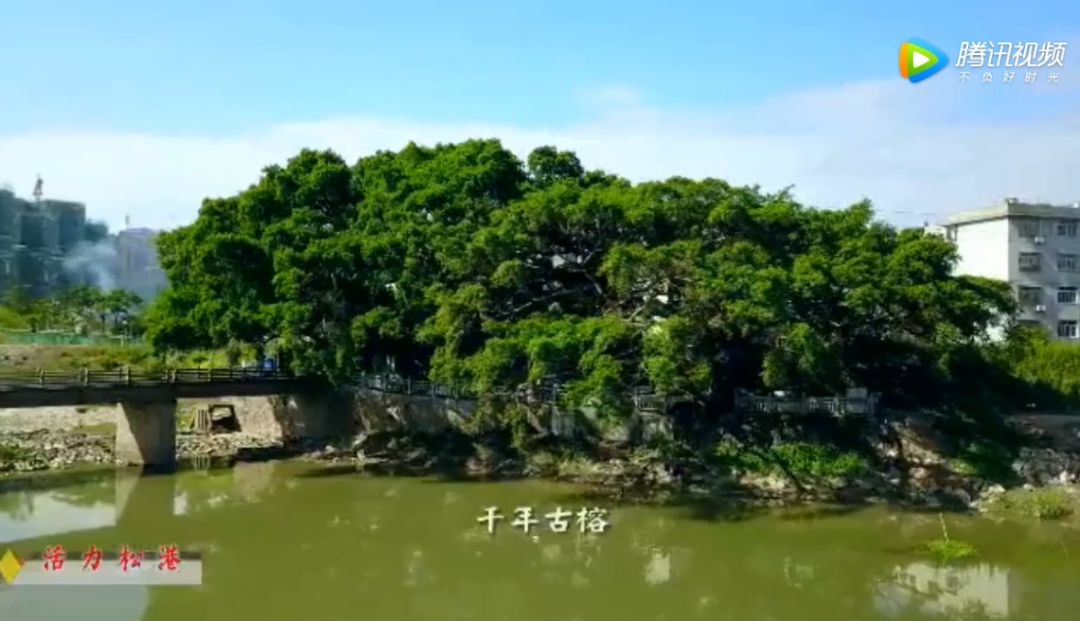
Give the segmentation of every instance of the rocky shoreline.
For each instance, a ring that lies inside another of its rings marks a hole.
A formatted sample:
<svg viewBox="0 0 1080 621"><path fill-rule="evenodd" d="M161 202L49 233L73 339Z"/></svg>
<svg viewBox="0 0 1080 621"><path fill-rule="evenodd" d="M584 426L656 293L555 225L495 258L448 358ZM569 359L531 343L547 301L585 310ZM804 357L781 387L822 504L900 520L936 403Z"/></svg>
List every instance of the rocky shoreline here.
<svg viewBox="0 0 1080 621"><path fill-rule="evenodd" d="M793 504L816 501L845 502L893 502L923 506L982 510L1007 490L1003 485L973 475L960 473L945 458L909 446L905 460L894 459L884 470L864 472L857 477L800 479L771 473L721 471L693 459L672 459L650 449L617 450L604 457L559 457L545 451L519 458L467 440L464 446L435 439L399 434L362 435L344 440L291 443L239 432L204 435L181 433L176 437L179 461L226 463L293 457L377 472L409 474L451 472L473 478L546 478L581 483L611 495L642 499L667 497L676 494L707 495L733 495L769 504ZM36 430L0 432L0 481L5 475L114 463L113 439L110 434ZM1048 447L1024 447L1012 464L1014 487L1021 489L1056 487L1073 490L1080 470L1080 454Z"/></svg>
<svg viewBox="0 0 1080 621"><path fill-rule="evenodd" d="M7 473L59 470L82 466L115 464L114 440L112 435L74 431L57 431L35 430L22 432L0 432L0 477ZM315 446L287 446L281 442L251 434L239 433L203 435L181 433L177 435L177 457L181 461L203 458L230 461L240 461L291 455L298 451L311 451Z"/></svg>

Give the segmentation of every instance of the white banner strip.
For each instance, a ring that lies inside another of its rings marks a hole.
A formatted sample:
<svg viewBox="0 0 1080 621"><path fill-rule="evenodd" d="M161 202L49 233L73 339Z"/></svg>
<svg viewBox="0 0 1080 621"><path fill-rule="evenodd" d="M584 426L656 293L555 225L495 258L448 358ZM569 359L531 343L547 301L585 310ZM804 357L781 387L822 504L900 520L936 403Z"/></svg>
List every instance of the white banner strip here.
<svg viewBox="0 0 1080 621"><path fill-rule="evenodd" d="M111 563L102 563L96 570L88 568L84 569L81 562L67 563L58 570L46 569L40 561L27 563L21 567L10 586L75 586L119 586L123 585L140 586L196 586L202 584L202 561L197 559L183 559L174 569L160 569L156 561L148 560L137 567L128 567L126 571L117 564Z"/></svg>

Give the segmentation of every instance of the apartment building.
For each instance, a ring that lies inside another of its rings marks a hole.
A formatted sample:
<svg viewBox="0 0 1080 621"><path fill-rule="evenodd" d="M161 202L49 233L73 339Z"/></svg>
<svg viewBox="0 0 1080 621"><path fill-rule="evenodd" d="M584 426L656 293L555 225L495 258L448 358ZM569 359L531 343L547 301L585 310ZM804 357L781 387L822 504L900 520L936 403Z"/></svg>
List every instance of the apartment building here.
<svg viewBox="0 0 1080 621"><path fill-rule="evenodd" d="M956 243L960 259L957 273L989 277L1006 281L1013 287L1020 306L1018 321L1045 327L1053 337L1064 339L1080 339L1080 209L1080 204L1065 206L1025 203L1010 197L994 207L957 213L947 220L945 230L947 237Z"/></svg>
<svg viewBox="0 0 1080 621"><path fill-rule="evenodd" d="M31 201L19 199L11 191L0 189L0 292L13 285L19 285L35 297L43 296L66 283L62 264L64 257L86 238L86 219L85 206L81 203L43 199Z"/></svg>
<svg viewBox="0 0 1080 621"><path fill-rule="evenodd" d="M155 243L155 239L159 232L155 230L143 228L128 228L116 234L116 244L119 266L116 285L136 293L145 299L152 298L164 288L167 283L165 275L158 262Z"/></svg>

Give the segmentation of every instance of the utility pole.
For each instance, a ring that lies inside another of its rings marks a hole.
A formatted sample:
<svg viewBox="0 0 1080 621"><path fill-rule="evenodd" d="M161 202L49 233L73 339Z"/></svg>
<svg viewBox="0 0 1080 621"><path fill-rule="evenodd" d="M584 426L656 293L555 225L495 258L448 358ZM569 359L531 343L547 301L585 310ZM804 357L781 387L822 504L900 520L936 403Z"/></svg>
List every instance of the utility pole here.
<svg viewBox="0 0 1080 621"><path fill-rule="evenodd" d="M43 193L43 181L39 173L36 180L33 192L35 202L40 203L42 199Z"/></svg>

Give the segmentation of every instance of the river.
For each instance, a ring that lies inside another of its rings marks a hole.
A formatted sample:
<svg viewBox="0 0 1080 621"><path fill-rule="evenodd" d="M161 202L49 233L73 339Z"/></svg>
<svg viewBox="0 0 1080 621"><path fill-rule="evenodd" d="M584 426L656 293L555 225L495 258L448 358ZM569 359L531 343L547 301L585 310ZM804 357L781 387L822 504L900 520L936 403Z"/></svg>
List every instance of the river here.
<svg viewBox="0 0 1080 621"><path fill-rule="evenodd" d="M294 462L268 462L144 477L129 471L58 473L33 477L31 486L0 482L0 551L10 548L29 562L42 563L40 550L58 543L70 551L175 544L181 553L202 553L202 586L0 586L0 620L53 619L165 621L211 619L411 621L415 620L673 620L791 621L975 619L1072 620L1080 615L1080 535L1067 526L946 515L950 536L972 542L981 554L971 562L940 568L920 551L921 544L942 534L938 514L876 507L767 510L720 504L673 503L663 506L620 505L594 497L573 486L537 481L481 482L366 476L346 468ZM542 515L561 507L569 512L593 506L608 510L606 531L582 533L572 516L565 532L553 532ZM541 520L528 534L510 524L516 507L531 507ZM479 519L490 506L506 515L491 535ZM76 551L67 562L81 564Z"/></svg>

